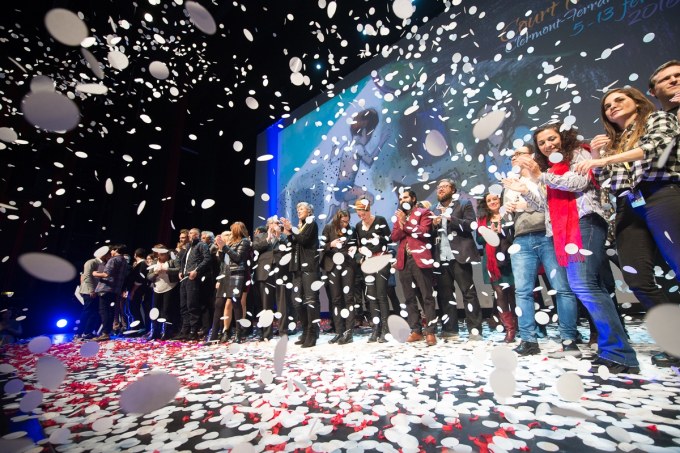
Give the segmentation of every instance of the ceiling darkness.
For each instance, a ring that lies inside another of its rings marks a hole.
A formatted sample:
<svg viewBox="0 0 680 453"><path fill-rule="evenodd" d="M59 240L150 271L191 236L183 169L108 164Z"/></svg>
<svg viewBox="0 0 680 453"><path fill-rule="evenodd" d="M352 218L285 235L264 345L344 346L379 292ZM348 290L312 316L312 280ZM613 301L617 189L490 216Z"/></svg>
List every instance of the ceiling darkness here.
<svg viewBox="0 0 680 453"><path fill-rule="evenodd" d="M440 0L414 1L415 13L404 21L392 9L405 1L281 1L261 0L244 2L200 1L216 21L218 31L210 36L200 31L189 19L183 0L107 1L30 1L7 4L0 21L0 128L11 128L18 136L17 142L0 142L0 207L0 228L6 239L0 247L0 291L13 291L16 304L44 284L26 275L17 264L17 258L24 252L41 251L66 258L78 268L101 244L120 242L147 249L159 241L174 244L179 228L196 226L218 232L233 220L243 220L252 230L253 199L241 189L254 187L256 135L280 119L292 120L296 108L320 94L333 93L334 84L381 51L444 10L448 3ZM52 78L56 91L72 98L81 113L78 126L65 133L46 132L29 123L21 112L22 99L31 92L30 82L38 74ZM64 8L78 14L89 30L87 49L97 59L105 77L100 80L88 66L79 46L68 46L54 40L45 26L44 15L53 8ZM112 68L106 56L115 49L129 59L129 66L121 70ZM104 95L77 92L77 83L102 83L108 90ZM165 62L171 74L161 81L148 71L152 61ZM44 292L71 294L74 284L48 284ZM300 58L299 74L291 77L294 57ZM213 207L202 208L205 199L215 200Z"/></svg>

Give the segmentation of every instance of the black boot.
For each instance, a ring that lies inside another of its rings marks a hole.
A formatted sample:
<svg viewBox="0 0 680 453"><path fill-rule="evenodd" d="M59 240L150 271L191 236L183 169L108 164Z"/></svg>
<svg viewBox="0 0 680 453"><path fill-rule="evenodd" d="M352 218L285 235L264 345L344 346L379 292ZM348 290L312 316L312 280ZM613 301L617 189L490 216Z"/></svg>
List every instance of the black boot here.
<svg viewBox="0 0 680 453"><path fill-rule="evenodd" d="M160 340L165 341L171 339L173 335L171 327L166 324L167 323L163 323L161 324L160 333Z"/></svg>
<svg viewBox="0 0 680 453"><path fill-rule="evenodd" d="M243 343L245 340L244 336L244 332L240 324L237 323L234 328L235 332L235 342L238 343Z"/></svg>
<svg viewBox="0 0 680 453"><path fill-rule="evenodd" d="M368 343L373 343L377 341L379 336L379 325L375 324L373 326L371 335L368 340Z"/></svg>
<svg viewBox="0 0 680 453"><path fill-rule="evenodd" d="M378 343L385 343L388 341L385 337L389 330L387 321L389 314L389 309L387 303L383 304L381 302L380 307L380 333L378 339Z"/></svg>
<svg viewBox="0 0 680 453"><path fill-rule="evenodd" d="M353 341L353 330L354 329L350 328L342 334L341 338L339 340L337 344L342 345L354 342Z"/></svg>
<svg viewBox="0 0 680 453"><path fill-rule="evenodd" d="M316 346L316 342L318 335L319 325L315 323L307 327L307 334L306 339L301 348L308 348Z"/></svg>
<svg viewBox="0 0 680 453"><path fill-rule="evenodd" d="M381 320L380 333L380 334L378 338L378 343L386 343L387 341L386 336L389 331L386 321Z"/></svg>
<svg viewBox="0 0 680 453"><path fill-rule="evenodd" d="M209 345L218 343L219 338L218 334L218 330L214 328L212 328L206 340L205 345Z"/></svg>
<svg viewBox="0 0 680 453"><path fill-rule="evenodd" d="M338 343L343 337L343 335L342 333L338 333L327 343L332 344Z"/></svg>
<svg viewBox="0 0 680 453"><path fill-rule="evenodd" d="M295 307L298 318L298 320L301 324L302 328L302 332L299 338L294 344L301 345L305 344L308 333L307 310L303 303Z"/></svg>

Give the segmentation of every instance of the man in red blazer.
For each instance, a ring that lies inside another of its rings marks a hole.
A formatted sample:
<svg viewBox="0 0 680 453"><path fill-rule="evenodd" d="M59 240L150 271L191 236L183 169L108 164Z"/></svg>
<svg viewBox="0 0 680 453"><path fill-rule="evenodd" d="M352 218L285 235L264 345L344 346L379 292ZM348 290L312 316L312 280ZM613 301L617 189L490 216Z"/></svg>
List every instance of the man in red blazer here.
<svg viewBox="0 0 680 453"><path fill-rule="evenodd" d="M417 204L417 198L414 190L406 189L401 192L399 198L400 205L395 214L396 218L391 235L391 240L398 243L398 247L396 268L399 272L399 278L405 298L406 305L411 333L406 342L415 342L423 339L421 318L417 303L415 286L420 291L426 323L425 335L428 346L436 345L435 327L437 322L433 284L433 266L431 232L433 213Z"/></svg>

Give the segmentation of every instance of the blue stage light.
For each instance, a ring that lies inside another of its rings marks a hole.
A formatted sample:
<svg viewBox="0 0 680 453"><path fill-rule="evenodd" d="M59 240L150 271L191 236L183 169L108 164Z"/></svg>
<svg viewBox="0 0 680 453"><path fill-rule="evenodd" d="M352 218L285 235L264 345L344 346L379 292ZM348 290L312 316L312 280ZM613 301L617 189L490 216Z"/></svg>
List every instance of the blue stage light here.
<svg viewBox="0 0 680 453"><path fill-rule="evenodd" d="M69 322L65 319L59 319L56 324L56 325L58 328L62 328L66 326L68 323Z"/></svg>

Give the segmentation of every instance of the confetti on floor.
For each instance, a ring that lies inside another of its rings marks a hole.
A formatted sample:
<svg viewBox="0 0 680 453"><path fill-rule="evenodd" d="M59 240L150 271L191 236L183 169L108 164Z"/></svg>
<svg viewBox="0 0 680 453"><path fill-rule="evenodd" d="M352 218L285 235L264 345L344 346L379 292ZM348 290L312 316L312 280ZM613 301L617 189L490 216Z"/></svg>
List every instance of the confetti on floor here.
<svg viewBox="0 0 680 453"><path fill-rule="evenodd" d="M0 440L1 451L40 451L50 443L58 451L274 451L379 451L383 452L454 451L680 451L680 379L676 368L657 368L649 362L655 347L640 320L627 324L641 364L640 375L612 375L606 378L589 368L594 354L582 343L583 358L558 357L560 347L555 326L548 326L548 338L540 340L541 355L516 358L502 342L503 334L485 330L485 341L468 342L466 333L453 340L440 340L436 346L391 342L367 344L367 329L357 330L354 343L340 346L326 343L333 336L322 332L317 348L303 349L289 341L281 376L273 369L277 341L211 345L123 339L102 343L96 354L80 352L85 342L62 342L57 337L47 352L30 353L27 343L6 347L0 371L4 388L3 412L17 429ZM36 364L47 356L58 360L67 368L67 376L55 391L41 388L36 373ZM21 425L38 419L45 436L31 439ZM515 388L493 383L492 375L514 382ZM31 413L21 413L20 407L31 408L36 407Z"/></svg>

